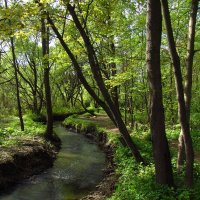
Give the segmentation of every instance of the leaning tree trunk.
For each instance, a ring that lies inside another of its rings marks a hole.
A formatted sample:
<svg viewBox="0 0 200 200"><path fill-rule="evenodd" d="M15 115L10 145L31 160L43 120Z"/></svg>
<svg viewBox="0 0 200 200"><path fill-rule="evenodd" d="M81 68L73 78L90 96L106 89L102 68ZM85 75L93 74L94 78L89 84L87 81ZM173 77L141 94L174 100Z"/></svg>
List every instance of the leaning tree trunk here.
<svg viewBox="0 0 200 200"><path fill-rule="evenodd" d="M83 85L89 94L93 97L97 104L103 108L108 115L109 117L116 126L116 123L114 118L108 107L104 101L102 101L89 84L83 74L81 67L80 67L78 62L77 62L76 58L69 48L67 44L66 44L58 30L53 21L48 15L48 12L47 15L47 19L50 25L60 42L66 52L70 58L71 60L78 77L80 81Z"/></svg>
<svg viewBox="0 0 200 200"><path fill-rule="evenodd" d="M48 12L46 12L47 19L52 28L54 32L57 36L61 44L73 63L75 69L78 77L81 82L90 95L94 98L97 103L103 108L115 125L117 125L123 137L126 142L126 144L130 149L137 162L145 163L139 151L136 146L133 142L131 136L130 136L126 127L122 119L120 114L115 107L113 102L111 101L112 102L111 109L107 102L105 102L101 100L90 86L84 76L82 70L77 61L74 55L71 51L68 46L63 39L61 35L55 25L53 21L49 16ZM89 47L91 47L91 45L90 41L80 23L77 17L73 7L70 6L72 5L67 4L69 10L72 8L72 16L76 18L78 25L80 25L81 30L83 30L82 34L87 37L83 37L85 44L89 43ZM97 60L95 55L90 55L92 54L94 49L93 48L89 49L86 45L89 56L89 60L90 64ZM106 88L106 92L102 91L102 86L101 89L102 94L106 93L106 96L108 93L109 100L110 102L111 98ZM42 10L43 6L43 5L37 1L37 2ZM98 81L98 85L100 83L101 86L101 77ZM99 69L95 74L96 75L99 73ZM93 67L93 74L95 69ZM104 86L103 84L103 89L105 89ZM98 80L99 76L97 76ZM105 94L104 99L108 98L105 98Z"/></svg>
<svg viewBox="0 0 200 200"><path fill-rule="evenodd" d="M147 3L147 45L146 50L147 60L148 74L151 90L151 107L150 124L152 137L154 161L155 161L156 181L159 184L167 185L172 186L174 185L170 153L165 130L165 120L163 104L162 93L161 77L160 60L160 51L162 28L162 21L160 0L148 0Z"/></svg>
<svg viewBox="0 0 200 200"><path fill-rule="evenodd" d="M45 92L46 102L47 120L47 126L45 134L45 137L48 139L52 139L53 129L53 117L52 110L51 95L51 91L49 77L50 72L49 61L49 28L46 27L45 20L44 18L41 19L42 29L42 48L43 58L44 76L44 80ZM44 17L43 15L42 17Z"/></svg>
<svg viewBox="0 0 200 200"><path fill-rule="evenodd" d="M190 15L188 30L188 40L187 49L186 68L186 72L185 91L185 101L187 116L188 121L190 122L190 112L192 93L192 76L193 68L194 48L195 35L196 23L196 19L197 15L198 7L199 0L192 0L192 3ZM184 157L185 152L184 145L184 141L182 131L179 137L179 147L178 154L177 167L179 171L183 163L185 156Z"/></svg>
<svg viewBox="0 0 200 200"><path fill-rule="evenodd" d="M169 9L167 0L161 0L162 4L163 14L164 17L167 34L171 59L174 67L175 77L176 83L176 87L178 103L179 117L182 132L185 145L186 161L186 171L185 182L187 186L192 186L193 182L193 172L194 154L191 135L190 136L190 131L189 122L187 116L185 101L184 96L184 90L182 81L182 76L180 64L180 58L177 52L173 33L171 22Z"/></svg>
<svg viewBox="0 0 200 200"><path fill-rule="evenodd" d="M94 49L91 43L91 41L85 30L81 24L74 9L76 8L72 6L68 2L67 7L67 8L72 17L75 24L85 44L85 45L87 52L88 59L93 76L100 90L103 97L104 97L105 101L109 108L109 109L113 116L121 134L122 134L123 138L126 143L126 144L130 149L137 162L141 162L144 163L144 161L138 149L132 140L130 135L123 120L122 119L119 110L114 103L106 87L102 76L101 71L99 64L99 62Z"/></svg>

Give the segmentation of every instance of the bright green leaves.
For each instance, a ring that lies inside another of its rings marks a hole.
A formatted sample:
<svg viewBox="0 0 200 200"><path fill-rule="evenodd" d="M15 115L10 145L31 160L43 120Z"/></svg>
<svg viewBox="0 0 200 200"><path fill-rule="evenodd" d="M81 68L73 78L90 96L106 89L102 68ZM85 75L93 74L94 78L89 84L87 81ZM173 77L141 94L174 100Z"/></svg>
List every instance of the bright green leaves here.
<svg viewBox="0 0 200 200"><path fill-rule="evenodd" d="M11 6L7 8L4 6L0 8L0 36L3 38L8 37L15 36L19 38L22 38L30 36L33 32L34 31L38 31L39 29L38 23L37 20L38 9L35 5L35 3L29 3L15 3L11 4Z"/></svg>
<svg viewBox="0 0 200 200"><path fill-rule="evenodd" d="M122 85L128 81L129 81L133 78L131 73L127 71L125 72L120 73L115 76L112 76L110 80L106 80L106 84L110 86L111 87L119 86Z"/></svg>

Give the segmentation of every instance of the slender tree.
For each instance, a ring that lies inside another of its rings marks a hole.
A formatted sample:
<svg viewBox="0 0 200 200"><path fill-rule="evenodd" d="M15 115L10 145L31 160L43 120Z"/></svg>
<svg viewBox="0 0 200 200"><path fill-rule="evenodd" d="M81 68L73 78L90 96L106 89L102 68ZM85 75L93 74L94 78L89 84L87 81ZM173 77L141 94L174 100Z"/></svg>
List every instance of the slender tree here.
<svg viewBox="0 0 200 200"><path fill-rule="evenodd" d="M162 4L163 16L164 17L167 34L168 41L170 54L174 69L175 75L176 85L178 104L179 114L179 118L185 146L186 158L186 174L185 181L186 185L191 186L193 183L193 172L194 154L191 135L190 134L190 129L189 122L187 116L185 101L184 96L184 91L182 75L180 64L180 58L177 52L174 37L171 21L169 9L168 2L167 0L161 0Z"/></svg>
<svg viewBox="0 0 200 200"><path fill-rule="evenodd" d="M125 124L122 119L119 110L114 103L112 98L109 93L108 90L105 85L101 72L100 65L93 46L89 37L87 33L81 24L79 20L75 11L75 6L73 6L69 3L68 2L67 7L67 8L73 19L74 23L82 38L84 42L87 52L88 59L93 76L93 77L97 84L105 101L109 108L110 112L111 112L120 131L123 136L124 140L126 144L130 149L135 158L138 162L143 162L144 164L144 161L139 151L136 146L133 142L125 125Z"/></svg>
<svg viewBox="0 0 200 200"><path fill-rule="evenodd" d="M191 8L189 21L188 32L187 54L186 59L186 73L185 88L184 93L185 91L185 103L186 107L187 117L188 122L190 122L190 112L192 93L192 83L193 65L193 61L195 52L194 47L195 37L196 21L198 8L199 0L192 0L191 4ZM184 144L184 138L182 132L182 130L179 137L179 149L178 154L177 167L179 171L180 169L180 168L183 163L185 153Z"/></svg>
<svg viewBox="0 0 200 200"><path fill-rule="evenodd" d="M17 66L18 64L17 65L17 60L15 51L14 40L14 36L11 36L10 39L12 55L12 63L14 70L15 81L16 87L16 94L17 100L18 114L20 122L21 130L24 131L24 124L22 112L22 109L20 97L19 82ZM7 0L3 1L5 2L5 8L7 9L8 7ZM9 23L11 26L11 23L9 19ZM12 32L11 34L13 34Z"/></svg>
<svg viewBox="0 0 200 200"><path fill-rule="evenodd" d="M147 40L146 55L148 71L148 75L151 89L151 108L150 123L152 138L153 148L154 162L155 160L156 181L157 183L166 185L173 186L173 175L169 148L166 136L165 127L165 120L163 104L162 95L161 75L160 62L160 47L161 43L162 23L161 9L161 5L159 0L147 0Z"/></svg>
<svg viewBox="0 0 200 200"><path fill-rule="evenodd" d="M50 72L49 59L49 27L46 26L46 22L45 15L43 15L41 19L41 27L42 45L43 62L44 72L44 80L45 92L46 102L47 120L47 128L45 133L45 137L49 139L52 139L53 129L53 117L52 110L51 95L51 91L49 77Z"/></svg>
<svg viewBox="0 0 200 200"><path fill-rule="evenodd" d="M67 7L70 13L71 14L75 24L81 35L85 43L88 55L88 59L92 70L92 72L100 90L103 95L104 99L107 102L102 101L90 86L84 76L82 70L77 61L76 58L69 48L68 46L63 39L62 35L60 34L53 21L50 17L48 13L46 13L48 21L59 40L64 49L70 58L76 71L80 81L88 92L102 108L103 108L115 125L117 125L124 139L126 144L130 149L132 153L136 160L136 161L144 163L144 161L138 149L132 140L118 110L115 106L107 89L105 86L101 73L96 55L94 51L94 49L88 36L81 24L74 10L74 7L70 5L72 4L67 4ZM39 4L40 8L43 8L43 5L39 2L37 1L35 2Z"/></svg>

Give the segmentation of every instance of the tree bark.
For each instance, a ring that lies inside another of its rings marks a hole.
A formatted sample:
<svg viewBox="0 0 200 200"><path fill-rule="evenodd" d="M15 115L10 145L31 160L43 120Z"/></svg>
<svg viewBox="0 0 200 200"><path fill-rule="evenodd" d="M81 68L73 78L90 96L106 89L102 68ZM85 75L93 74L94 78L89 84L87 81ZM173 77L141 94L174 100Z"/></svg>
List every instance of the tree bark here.
<svg viewBox="0 0 200 200"><path fill-rule="evenodd" d="M120 109L119 108L119 99L118 90L118 86L116 86L112 88L111 90L111 94L114 104L115 102L116 108ZM111 75L114 77L117 73L116 63L114 62L113 61L110 65L111 69ZM115 46L113 41L114 39L112 38L110 46L112 56L114 57L115 55Z"/></svg>
<svg viewBox="0 0 200 200"><path fill-rule="evenodd" d="M87 50L88 58L91 69L94 79L96 82L103 96L105 101L109 108L122 135L127 145L130 149L137 162L141 162L144 163L144 161L139 151L136 146L133 142L129 133L121 117L119 110L115 105L106 87L102 76L101 71L99 64L98 59L95 52L90 40L86 32L82 26L75 12L74 7L69 4L68 2L67 6L67 10L68 9L79 32L85 44L85 46Z"/></svg>
<svg viewBox="0 0 200 200"><path fill-rule="evenodd" d="M33 94L33 112L37 114L39 114L38 103L37 91L38 83L38 78L36 65L34 61L32 63L32 67L34 78L33 89L34 87Z"/></svg>
<svg viewBox="0 0 200 200"><path fill-rule="evenodd" d="M186 106L184 96L184 90L182 81L182 76L180 64L180 58L177 52L173 33L170 16L168 4L168 0L161 0L162 4L163 14L164 17L167 34L168 41L169 45L169 49L171 58L174 68L176 84L177 97L178 101L179 118L181 126L184 141L185 145L186 159L186 167L185 182L187 186L192 186L193 182L193 172L194 154L191 135L190 134L190 130L188 118L187 119Z"/></svg>
<svg viewBox="0 0 200 200"><path fill-rule="evenodd" d="M172 186L174 185L173 179L173 175L171 162L171 158L165 130L165 120L162 95L161 75L160 62L160 50L162 29L162 25L161 6L159 0L148 0L147 3L147 45L146 50L147 60L148 74L151 90L152 97L151 103L151 107L150 124L153 143L153 152L155 164L156 178L156 183L160 184Z"/></svg>
<svg viewBox="0 0 200 200"><path fill-rule="evenodd" d="M14 72L15 78L16 88L17 104L18 110L18 114L20 121L20 126L22 131L24 131L24 124L22 112L21 102L20 98L19 83L18 75L17 70L17 64L15 52L14 41L13 37L11 37L11 44L12 52L13 62Z"/></svg>
<svg viewBox="0 0 200 200"><path fill-rule="evenodd" d="M49 61L49 28L46 27L44 16L42 16L41 22L42 28L41 26L42 44L42 52L43 58L44 76L45 95L46 101L47 120L47 126L45 134L45 137L48 139L52 139L53 129L53 117L52 110L51 95L51 91L49 77L50 72Z"/></svg>
<svg viewBox="0 0 200 200"><path fill-rule="evenodd" d="M188 36L187 52L186 63L186 72L185 91L184 89L185 95L185 101L187 116L188 121L190 122L190 111L192 95L192 78L193 68L194 48L195 36L196 22L198 7L199 0L192 0L191 10L190 15L189 21ZM185 151L184 146L184 141L182 131L181 132L179 138L179 149L178 154L177 167L179 171L183 163Z"/></svg>
<svg viewBox="0 0 200 200"><path fill-rule="evenodd" d="M13 36L10 37L11 47L12 53L12 57L14 72L16 87L16 94L17 100L18 114L20 122L21 131L24 131L24 124L22 112L21 102L20 98L19 83L17 68L17 61L15 51L14 40ZM8 8L7 1L8 0L3 1L5 2L5 6L6 10ZM10 24L10 21L9 22Z"/></svg>

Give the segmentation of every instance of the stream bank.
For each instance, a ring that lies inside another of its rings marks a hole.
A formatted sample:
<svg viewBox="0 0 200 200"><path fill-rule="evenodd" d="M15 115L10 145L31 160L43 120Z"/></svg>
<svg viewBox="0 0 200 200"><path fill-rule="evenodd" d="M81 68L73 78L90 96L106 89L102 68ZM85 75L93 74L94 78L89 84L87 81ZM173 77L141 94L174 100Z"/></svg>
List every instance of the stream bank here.
<svg viewBox="0 0 200 200"><path fill-rule="evenodd" d="M115 189L115 185L118 179L118 177L115 173L115 164L113 160L114 156L114 149L115 149L114 145L108 143L107 133L104 130L100 131L95 124L90 123L86 123L86 125L84 125L78 122L75 124L65 121L64 120L63 125L69 130L71 130L83 135L96 143L105 154L106 156L106 166L104 170L104 177L102 181L96 186L96 188L87 195L80 199L83 200L104 200L112 195L112 194Z"/></svg>
<svg viewBox="0 0 200 200"><path fill-rule="evenodd" d="M72 177L67 174L64 177L62 172L59 176L56 175L62 171L55 169L59 162L65 173L69 173L69 170L66 171L66 164L59 160L64 158L64 154L70 159L64 159L68 162L72 159L76 158L72 163L74 167L77 166L83 167L83 162L85 162L85 158L89 158L91 160L91 164L88 163L84 168L86 173L80 173L86 175L82 176L79 172L76 176L79 181L74 181L79 184L81 176L83 180L81 185L76 185L71 188L71 182L69 183L70 190L79 189L84 195L80 194L80 199L85 200L89 199L102 200L111 195L114 189L117 178L114 172L113 153L113 147L107 143L107 136L105 132L100 132L93 126L89 126L83 129L76 127L76 132L82 133L82 139L75 139L74 137L75 133L68 134L68 139L65 141L67 154L65 153L61 153L59 157L54 164L54 168L51 168L55 159L57 151L56 147L46 142L40 137L35 137L29 140L21 140L20 145L12 148L1 148L2 153L2 157L0 160L0 173L1 177L5 177L0 181L0 189L10 189L10 186L18 183L14 193L12 191L8 194L1 196L1 199L18 199L19 195L28 193L30 198L31 191L39 191L43 194L49 194L49 190L46 193L39 190L43 190L44 183L49 182L58 184L58 178L62 176L61 181L66 187L66 180L70 181ZM84 148L87 156L83 156L84 160L79 162L82 164L77 164L77 158L73 151L78 149L82 151ZM102 164L97 164L98 156L100 152L96 147L96 143L106 155L106 167L104 159L100 159ZM92 174L96 174L95 168L99 168L99 176L95 182L93 177L90 179L93 181L88 181L86 177L90 177ZM81 150L78 141L85 140L84 137L90 140L86 139L88 148L86 150L84 145ZM30 180L26 179L24 184L22 180L45 170L45 171L42 175L34 176ZM83 182L85 188L87 186L88 182L92 183L89 190L81 189ZM72 142L72 136L74 139L74 146L69 147L68 141ZM33 195L31 199L38 199L38 194L31 194ZM69 155L69 149L72 149L72 155ZM92 162L90 156L94 157ZM52 188L51 191L57 191ZM69 197L69 199L78 199ZM71 130L74 126L70 126ZM36 186L36 182L40 185ZM51 188L48 184L47 188ZM53 175L48 175L53 172ZM100 180L104 177L103 181ZM89 147L91 144L93 147ZM50 177L51 181L48 181ZM50 168L46 171L47 168Z"/></svg>
<svg viewBox="0 0 200 200"><path fill-rule="evenodd" d="M57 146L51 143L46 141L41 137L37 136L24 140L20 137L20 144L16 146L8 147L0 147L1 154L0 163L0 189L1 191L5 190L9 190L11 186L16 184L24 179L36 174L40 173L46 169L52 166L59 148L58 143Z"/></svg>
<svg viewBox="0 0 200 200"><path fill-rule="evenodd" d="M105 154L98 146L95 142L87 138L83 135L73 132L69 131L65 128L59 124L54 125L54 130L61 140L62 142L62 146L52 167L37 175L35 175L28 179L22 181L14 187L12 191L0 195L0 200L36 200L41 199L56 200L54 199L63 200L75 200L80 199L86 195L91 191L95 189L95 187L103 178L103 169L105 169Z"/></svg>

